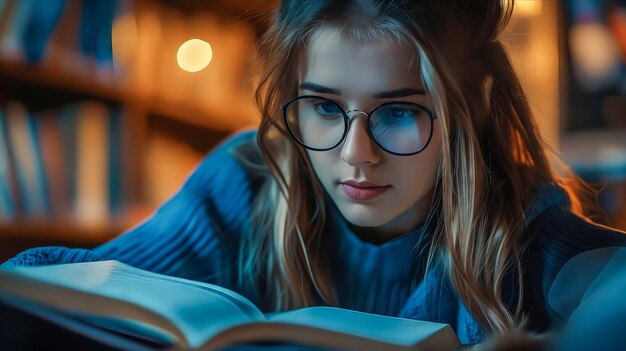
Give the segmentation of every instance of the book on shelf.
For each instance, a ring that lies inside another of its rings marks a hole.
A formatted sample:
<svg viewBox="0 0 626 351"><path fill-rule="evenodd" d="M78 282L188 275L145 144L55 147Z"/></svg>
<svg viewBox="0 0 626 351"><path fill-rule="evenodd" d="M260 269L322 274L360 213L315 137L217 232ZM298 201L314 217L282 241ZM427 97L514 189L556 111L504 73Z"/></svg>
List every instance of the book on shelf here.
<svg viewBox="0 0 626 351"><path fill-rule="evenodd" d="M82 3L79 1L66 1L63 13L57 24L56 28L52 31L45 50L45 54L42 60L48 66L63 72L76 72L83 73L85 66L79 45L79 40L81 17L81 11Z"/></svg>
<svg viewBox="0 0 626 351"><path fill-rule="evenodd" d="M57 112L57 120L63 139L63 144L61 148L65 171L65 184L68 192L67 195L69 197L67 205L69 206L68 213L72 213L75 206L76 191L77 157L77 123L79 116L79 104L71 104L62 107Z"/></svg>
<svg viewBox="0 0 626 351"><path fill-rule="evenodd" d="M60 1L44 1L40 2L32 1L10 1L4 6L0 6L0 54L7 57L24 59L30 63L37 63L44 57L44 53L51 34L55 29L64 9L64 2Z"/></svg>
<svg viewBox="0 0 626 351"><path fill-rule="evenodd" d="M111 71L113 63L112 50L111 35L113 23L116 15L116 9L118 2L114 1L82 1L81 12L80 33L79 37L81 53L90 63L95 64L95 68L94 73Z"/></svg>
<svg viewBox="0 0 626 351"><path fill-rule="evenodd" d="M76 159L77 165L76 172L76 195L75 216L79 222L103 224L108 220L109 210L108 163L108 152L109 116L110 112L108 106L96 101L89 101L79 104L76 135L77 139L76 152Z"/></svg>
<svg viewBox="0 0 626 351"><path fill-rule="evenodd" d="M18 190L21 200L23 213L28 216L42 218L46 217L49 212L49 202L43 163L40 150L40 141L37 128L36 117L33 113L29 112L23 104L16 102L9 102L4 108L4 114L6 117L8 135L9 149L11 151L18 180Z"/></svg>
<svg viewBox="0 0 626 351"><path fill-rule="evenodd" d="M175 119L182 119L189 123L222 130L232 131L258 124L258 115L253 103L250 81L250 58L253 54L256 41L253 27L245 21L227 24L220 20L220 15L201 11L192 14L173 6L166 6L159 2L133 1L129 2L111 1L46 1L39 7L37 1L0 1L0 38L0 65L6 64L9 75L15 78L34 67L42 73L43 87L87 95L105 100L114 100L123 105L136 103L149 113L169 114ZM177 54L181 44L192 37L208 41L216 55L204 70L192 74L181 69L177 63ZM23 71L13 72L11 67L18 67ZM30 77L24 84L35 84Z"/></svg>
<svg viewBox="0 0 626 351"><path fill-rule="evenodd" d="M107 158L108 168L108 203L109 216L118 217L122 214L124 207L124 198L123 194L124 190L124 152L124 115L122 109L119 107L111 107L108 120L108 134L107 138L108 152Z"/></svg>
<svg viewBox="0 0 626 351"><path fill-rule="evenodd" d="M98 101L85 101L75 106L77 115L75 137L75 154L74 158L75 166L75 205L77 218L82 222L104 224L113 217L120 215L124 206L123 185L124 179L123 116L120 107L108 105Z"/></svg>
<svg viewBox="0 0 626 351"><path fill-rule="evenodd" d="M97 225L105 223L122 214L125 198L123 193L124 179L123 117L120 108L97 101L83 101L48 110L32 112L20 102L10 101L0 106L0 193L0 220L5 223L15 218L73 220L82 224Z"/></svg>
<svg viewBox="0 0 626 351"><path fill-rule="evenodd" d="M0 14L0 53L4 56L15 58L24 58L24 49L21 45L21 41L25 34L29 19L35 6L34 2L30 1L10 1L4 5Z"/></svg>
<svg viewBox="0 0 626 351"><path fill-rule="evenodd" d="M37 120L44 170L50 204L50 210L49 215L58 218L66 218L71 214L72 204L70 196L70 189L71 185L68 180L69 169L68 164L69 161L65 146L66 137L62 128L60 117L55 111L48 111L40 114Z"/></svg>
<svg viewBox="0 0 626 351"><path fill-rule="evenodd" d="M66 2L62 1L10 1L5 5L0 7L0 54L15 58L22 58L31 63L38 63L43 59L58 58L61 53L63 61L72 60L74 65L92 59L101 64L110 66L112 60L110 35L117 8L117 1L70 1ZM75 56L79 53L82 57Z"/></svg>
<svg viewBox="0 0 626 351"><path fill-rule="evenodd" d="M43 57L51 34L56 28L58 22L64 11L64 2L60 1L43 1L37 2L29 1L32 8L30 12L23 32L20 38L20 43L24 53L25 60L30 63L37 63L41 61Z"/></svg>
<svg viewBox="0 0 626 351"><path fill-rule="evenodd" d="M105 261L26 267L0 267L0 300L74 332L97 340L110 346L134 349L159 349L212 350L241 344L284 343L335 349L356 350L455 350L461 345L450 325L378 315L339 308L318 306L264 314L251 302L236 292L215 285L163 275L135 268L117 261Z"/></svg>
<svg viewBox="0 0 626 351"><path fill-rule="evenodd" d="M19 205L16 201L17 196L13 191L16 187L16 178L12 164L10 150L7 141L8 133L6 129L6 121L3 110L0 108L0 221L8 222L13 220L16 216L17 206Z"/></svg>

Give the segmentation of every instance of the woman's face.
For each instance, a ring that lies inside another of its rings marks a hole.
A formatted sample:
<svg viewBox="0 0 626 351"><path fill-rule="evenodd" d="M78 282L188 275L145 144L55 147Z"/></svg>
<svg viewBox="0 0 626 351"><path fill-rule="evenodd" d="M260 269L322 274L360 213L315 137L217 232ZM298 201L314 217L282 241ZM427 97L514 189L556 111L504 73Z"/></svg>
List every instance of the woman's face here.
<svg viewBox="0 0 626 351"><path fill-rule="evenodd" d="M396 156L382 150L370 137L367 130L367 122L364 114L350 113L353 118L350 129L342 144L329 151L307 151L316 174L325 189L340 211L356 232L369 241L383 242L414 229L424 220L430 209L433 190L436 178L441 147L441 137L438 119L434 120L432 139L424 151L411 156ZM318 95L337 101L345 111L356 109L369 113L373 108L385 102L400 101L417 103L432 109L431 101L425 93L420 77L418 62L415 51L409 44L398 44L391 42L382 42L371 45L350 45L335 34L321 31L309 44L301 57L299 76L299 95ZM368 181L380 187L366 189L346 183ZM384 92L399 92L393 97L374 97Z"/></svg>

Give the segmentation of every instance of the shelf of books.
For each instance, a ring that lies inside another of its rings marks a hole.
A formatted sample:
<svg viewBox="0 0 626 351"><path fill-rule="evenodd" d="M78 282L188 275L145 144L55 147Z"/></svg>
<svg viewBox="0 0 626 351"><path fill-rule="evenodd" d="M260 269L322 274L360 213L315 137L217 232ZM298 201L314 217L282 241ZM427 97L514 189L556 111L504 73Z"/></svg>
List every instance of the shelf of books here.
<svg viewBox="0 0 626 351"><path fill-rule="evenodd" d="M140 221L177 190L188 174L209 150L225 136L238 130L255 126L259 122L252 100L252 60L258 28L245 21L232 21L234 8L228 8L230 19L225 21L218 7L178 8L173 2L139 0L101 2L79 1L0 1L0 243L18 240L32 245L54 242L70 246L93 245L109 240ZM205 68L195 71L184 70L178 55L182 44L192 37L210 44L213 56Z"/></svg>
<svg viewBox="0 0 626 351"><path fill-rule="evenodd" d="M124 186L128 181L124 165L122 111L119 107L95 100L66 105L56 109L32 110L23 103L15 101L6 101L0 109L0 131L3 141L0 145L0 169L3 174L0 180L0 217L5 227L12 222L22 230L29 223L57 223L62 220L92 224L120 221L126 205ZM0 230L0 234L7 232L10 227ZM37 225L32 228L45 228Z"/></svg>

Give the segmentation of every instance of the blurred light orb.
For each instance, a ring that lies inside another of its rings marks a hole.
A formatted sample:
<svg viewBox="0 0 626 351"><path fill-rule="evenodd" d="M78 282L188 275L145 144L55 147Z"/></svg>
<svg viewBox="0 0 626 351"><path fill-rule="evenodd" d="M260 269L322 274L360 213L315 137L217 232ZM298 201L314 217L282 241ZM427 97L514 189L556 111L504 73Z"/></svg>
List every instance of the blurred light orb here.
<svg viewBox="0 0 626 351"><path fill-rule="evenodd" d="M190 39L180 46L177 53L177 61L180 68L189 72L197 72L205 68L212 60L212 50L211 46L208 42L198 39Z"/></svg>
<svg viewBox="0 0 626 351"><path fill-rule="evenodd" d="M569 36L569 40L575 72L582 89L590 91L596 91L616 83L620 76L621 57L619 50L611 32L608 27L601 23L577 23L570 28Z"/></svg>

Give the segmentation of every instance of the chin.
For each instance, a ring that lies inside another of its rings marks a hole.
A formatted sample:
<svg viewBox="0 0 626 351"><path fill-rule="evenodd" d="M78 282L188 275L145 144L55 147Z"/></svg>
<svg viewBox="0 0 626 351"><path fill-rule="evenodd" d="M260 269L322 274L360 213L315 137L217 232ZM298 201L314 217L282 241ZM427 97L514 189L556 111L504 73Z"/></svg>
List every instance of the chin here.
<svg viewBox="0 0 626 351"><path fill-rule="evenodd" d="M340 211L345 219L353 225L361 227L378 227L388 223L390 219L387 213L381 213L380 209L372 208L366 208L360 205L349 204L344 206Z"/></svg>

